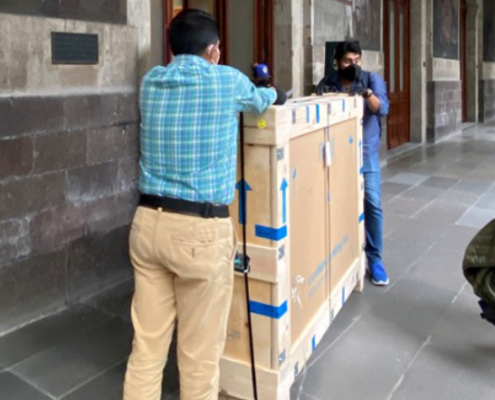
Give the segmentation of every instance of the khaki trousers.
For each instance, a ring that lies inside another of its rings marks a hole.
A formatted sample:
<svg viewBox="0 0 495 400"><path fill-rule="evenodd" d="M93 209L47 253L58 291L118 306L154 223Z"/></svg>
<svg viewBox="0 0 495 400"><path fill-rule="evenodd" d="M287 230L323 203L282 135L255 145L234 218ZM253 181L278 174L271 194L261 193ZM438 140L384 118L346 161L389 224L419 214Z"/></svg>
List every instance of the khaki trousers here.
<svg viewBox="0 0 495 400"><path fill-rule="evenodd" d="M124 400L159 400L161 396L161 386L163 374L176 321L178 330L178 358L181 400L217 400L219 388L219 361L224 349L233 288L233 260L238 247L230 218L222 219L206 219L139 207L133 220L130 236L130 254L135 276L135 291L132 304L132 319L135 332L132 350L128 363L124 387Z"/></svg>

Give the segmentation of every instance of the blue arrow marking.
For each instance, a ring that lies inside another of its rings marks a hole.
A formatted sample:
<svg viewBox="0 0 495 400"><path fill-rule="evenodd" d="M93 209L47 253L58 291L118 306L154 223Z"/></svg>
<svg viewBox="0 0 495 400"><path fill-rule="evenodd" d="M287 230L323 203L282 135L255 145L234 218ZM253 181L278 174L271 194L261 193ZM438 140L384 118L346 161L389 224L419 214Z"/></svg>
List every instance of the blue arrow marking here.
<svg viewBox="0 0 495 400"><path fill-rule="evenodd" d="M236 185L236 189L239 190L239 224L243 225L246 223L247 217L247 193L248 191L252 191L252 189L246 181L240 180Z"/></svg>
<svg viewBox="0 0 495 400"><path fill-rule="evenodd" d="M362 149L362 142L360 139L359 144L359 151L360 169L360 174L363 175L364 171L363 163L362 156L363 158Z"/></svg>
<svg viewBox="0 0 495 400"><path fill-rule="evenodd" d="M295 180L297 176L297 170L295 166L293 169L292 177L293 183L292 187L293 185L293 195L295 195Z"/></svg>
<svg viewBox="0 0 495 400"><path fill-rule="evenodd" d="M288 187L288 184L286 179L284 178L281 185L280 190L282 191L283 199L283 222L285 225L287 218L287 204L286 191Z"/></svg>

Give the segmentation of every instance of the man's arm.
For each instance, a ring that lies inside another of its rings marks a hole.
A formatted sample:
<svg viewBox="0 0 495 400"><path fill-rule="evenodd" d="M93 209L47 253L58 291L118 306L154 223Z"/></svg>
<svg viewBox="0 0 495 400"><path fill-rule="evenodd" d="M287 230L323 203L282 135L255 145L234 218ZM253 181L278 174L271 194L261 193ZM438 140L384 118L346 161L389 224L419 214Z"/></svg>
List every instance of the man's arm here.
<svg viewBox="0 0 495 400"><path fill-rule="evenodd" d="M380 75L374 73L370 73L370 87L373 93L371 96L366 99L366 102L368 107L373 114L378 114L382 117L388 115L389 111L389 101L387 95L385 82L383 80Z"/></svg>
<svg viewBox="0 0 495 400"><path fill-rule="evenodd" d="M277 99L277 91L273 88L258 88L243 74L239 72L236 87L236 104L238 112L245 112L262 113L269 107L274 104Z"/></svg>

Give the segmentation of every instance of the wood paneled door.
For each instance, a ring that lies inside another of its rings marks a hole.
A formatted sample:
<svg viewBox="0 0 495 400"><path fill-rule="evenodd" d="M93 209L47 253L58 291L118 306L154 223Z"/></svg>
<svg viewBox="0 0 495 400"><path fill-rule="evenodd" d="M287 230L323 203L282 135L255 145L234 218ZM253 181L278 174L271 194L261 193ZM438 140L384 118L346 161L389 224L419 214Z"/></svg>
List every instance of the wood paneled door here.
<svg viewBox="0 0 495 400"><path fill-rule="evenodd" d="M178 13L184 9L199 9L207 12L215 16L219 27L221 39L221 63L225 63L228 59L228 53L229 49L228 42L228 36L226 33L228 28L227 24L228 20L227 17L229 4L228 0L163 0L164 24L163 22L164 30L164 63L167 64L171 61L172 57L168 44L167 30L170 22Z"/></svg>
<svg viewBox="0 0 495 400"><path fill-rule="evenodd" d="M385 63L385 77L388 89L390 101L390 111L387 124L387 140L388 148L391 149L410 141L410 0L384 0L384 41Z"/></svg>
<svg viewBox="0 0 495 400"><path fill-rule="evenodd" d="M234 66L246 74L250 74L250 65L255 62L268 64L273 77L274 73L273 51L274 13L274 0L162 0L164 13L164 36L164 64L169 63L172 58L167 39L167 29L172 18L184 9L200 9L210 13L216 18L219 28L222 57L220 63Z"/></svg>

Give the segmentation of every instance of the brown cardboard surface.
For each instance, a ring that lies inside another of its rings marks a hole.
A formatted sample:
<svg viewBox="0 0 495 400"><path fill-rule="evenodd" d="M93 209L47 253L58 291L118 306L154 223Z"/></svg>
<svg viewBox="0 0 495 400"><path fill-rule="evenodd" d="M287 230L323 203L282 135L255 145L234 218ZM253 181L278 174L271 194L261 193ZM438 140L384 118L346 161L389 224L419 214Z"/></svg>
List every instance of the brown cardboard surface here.
<svg viewBox="0 0 495 400"><path fill-rule="evenodd" d="M224 355L230 358L245 362L250 362L249 336L246 297L245 290L244 276L236 276L234 283L234 294L229 319L226 345ZM272 336L272 321L269 317L253 314L251 314L252 319L254 336L256 365L262 367L271 368ZM256 301L265 304L272 304L272 289L276 289L276 285L252 279L250 279L250 297L252 301Z"/></svg>
<svg viewBox="0 0 495 400"><path fill-rule="evenodd" d="M271 211L271 204L274 184L272 182L271 172L272 168L270 146L261 146L245 145L245 178L247 185L249 185L247 193L247 212L246 219L247 243L264 246L272 246L271 241L266 239L257 237L255 233L255 227L257 224L267 226L271 226L272 222ZM239 190L236 191L234 202L229 207L235 229L240 240L242 241L242 226L239 222ZM238 157L237 183L241 180L240 165L240 157Z"/></svg>
<svg viewBox="0 0 495 400"><path fill-rule="evenodd" d="M330 139L332 150L332 163L330 167L330 185L331 189L330 208L330 242L331 246L330 265L330 286L332 290L337 286L347 271L361 254L359 243L359 195L358 188L359 170L356 147L358 143L358 138L356 134L356 121L352 119L330 127Z"/></svg>
<svg viewBox="0 0 495 400"><path fill-rule="evenodd" d="M291 286L292 290L291 309L291 337L292 343L297 341L302 332L320 307L326 302L328 298L326 276L327 272L325 259L327 254L326 225L325 220L327 212L326 179L327 173L323 156L325 137L325 130L320 130L291 140L290 145L290 169L292 176L289 188L290 198L290 226Z"/></svg>
<svg viewBox="0 0 495 400"><path fill-rule="evenodd" d="M362 211L362 178L359 174L362 107L357 105L357 100L344 96L330 96L272 108L262 115L245 115L247 139L245 147L245 162L246 180L251 190L247 194L247 243L252 262L250 279L251 300L260 303L262 312L252 312L256 365L266 378L267 398L285 399L290 394L290 385L295 375L304 368L304 364L353 289L362 283L364 255L361 250L363 235L363 224L358 222ZM250 383L248 321L243 276L236 276L234 293L222 370L221 389L241 398L250 398L250 394L243 394ZM287 225L287 236L268 239L256 236L256 225L277 230ZM239 221L239 190L230 209L235 228L242 242L242 230ZM263 315L264 310L278 310L287 301L288 311L277 316ZM318 121L315 103L320 103ZM327 151L332 154L330 166Z"/></svg>

